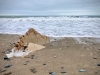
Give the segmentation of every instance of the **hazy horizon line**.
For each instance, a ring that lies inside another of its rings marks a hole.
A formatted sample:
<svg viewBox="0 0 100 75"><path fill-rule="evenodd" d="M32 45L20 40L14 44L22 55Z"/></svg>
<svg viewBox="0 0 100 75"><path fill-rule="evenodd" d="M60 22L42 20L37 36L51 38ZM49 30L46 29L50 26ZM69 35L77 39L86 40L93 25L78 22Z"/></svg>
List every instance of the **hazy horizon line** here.
<svg viewBox="0 0 100 75"><path fill-rule="evenodd" d="M0 16L100 16L100 15L1 15L0 13Z"/></svg>

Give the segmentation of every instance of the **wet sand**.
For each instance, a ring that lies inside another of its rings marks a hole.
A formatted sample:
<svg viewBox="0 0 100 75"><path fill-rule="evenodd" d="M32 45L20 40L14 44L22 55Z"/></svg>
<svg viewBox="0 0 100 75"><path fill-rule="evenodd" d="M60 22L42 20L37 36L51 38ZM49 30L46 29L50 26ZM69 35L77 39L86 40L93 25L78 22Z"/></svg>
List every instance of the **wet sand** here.
<svg viewBox="0 0 100 75"><path fill-rule="evenodd" d="M49 72L53 72L56 74L51 74L54 75L100 75L100 66L97 65L100 64L100 38L72 38L70 37L58 40L58 38L51 38L51 40L55 40L47 44L45 44L43 45L47 47L41 50L35 51L34 53L30 53L29 55L24 58L20 58L14 57L10 58L10 60L4 60L4 56L5 57L7 53L9 53L11 49L12 49L15 42L19 39L20 35L8 34L0 34L0 70L0 75L3 75L10 72L12 73L7 75L51 75ZM6 64L13 65L8 68L4 68ZM82 69L86 71L87 72L80 72L78 71ZM34 69L38 72L33 73L32 70L33 69ZM63 70L67 72L64 74L61 73ZM7 70L3 72L1 72L1 71L2 70Z"/></svg>

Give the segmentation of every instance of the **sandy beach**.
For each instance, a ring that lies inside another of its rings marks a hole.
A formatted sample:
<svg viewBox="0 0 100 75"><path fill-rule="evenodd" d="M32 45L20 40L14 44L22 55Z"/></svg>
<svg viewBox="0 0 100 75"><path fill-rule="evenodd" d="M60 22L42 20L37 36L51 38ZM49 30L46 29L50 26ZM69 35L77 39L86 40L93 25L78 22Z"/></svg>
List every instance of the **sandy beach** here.
<svg viewBox="0 0 100 75"><path fill-rule="evenodd" d="M8 60L4 60L4 59L6 56L6 54L10 53L10 52L13 47L15 42L18 41L18 40L21 35L11 34L0 34L0 75L100 75L100 38L94 38L90 37L78 38L75 39L75 38L68 37L61 39L58 40L57 38L50 38L51 40L55 40L49 43L45 44L43 45L46 46L44 49L36 51L31 53L27 56L23 58L13 57ZM12 65L11 66L6 68L4 67L8 65ZM35 72L31 71L34 69L35 69ZM48 74L51 72L53 72L53 74ZM81 38L81 42L80 40Z"/></svg>

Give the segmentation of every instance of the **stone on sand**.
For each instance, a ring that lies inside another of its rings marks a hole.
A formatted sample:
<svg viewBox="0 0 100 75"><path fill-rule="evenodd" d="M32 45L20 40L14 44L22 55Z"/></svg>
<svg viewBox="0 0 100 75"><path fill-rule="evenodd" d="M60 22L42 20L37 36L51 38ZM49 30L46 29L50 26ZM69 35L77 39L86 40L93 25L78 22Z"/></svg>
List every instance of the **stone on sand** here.
<svg viewBox="0 0 100 75"><path fill-rule="evenodd" d="M55 72L49 72L49 74L53 75L57 75L56 74Z"/></svg>
<svg viewBox="0 0 100 75"><path fill-rule="evenodd" d="M61 69L64 69L64 67L61 67Z"/></svg>
<svg viewBox="0 0 100 75"><path fill-rule="evenodd" d="M8 68L12 66L13 65L8 65L10 64L7 65L3 68Z"/></svg>
<svg viewBox="0 0 100 75"><path fill-rule="evenodd" d="M54 72L52 72L51 75L56 75L56 73Z"/></svg>
<svg viewBox="0 0 100 75"><path fill-rule="evenodd" d="M4 70L0 70L0 73L5 72L6 72L5 68Z"/></svg>
<svg viewBox="0 0 100 75"><path fill-rule="evenodd" d="M28 61L27 61L23 64L26 65L30 62Z"/></svg>
<svg viewBox="0 0 100 75"><path fill-rule="evenodd" d="M8 72L3 75L8 75L12 74L12 72Z"/></svg>
<svg viewBox="0 0 100 75"><path fill-rule="evenodd" d="M34 55L31 55L31 59L35 58L34 57Z"/></svg>
<svg viewBox="0 0 100 75"><path fill-rule="evenodd" d="M97 59L96 55L95 57L94 55L93 59Z"/></svg>
<svg viewBox="0 0 100 75"><path fill-rule="evenodd" d="M82 69L80 69L79 72L86 72L86 70Z"/></svg>
<svg viewBox="0 0 100 75"><path fill-rule="evenodd" d="M66 73L66 71L64 70L62 70L61 73Z"/></svg>
<svg viewBox="0 0 100 75"><path fill-rule="evenodd" d="M97 64L97 66L100 66L100 64Z"/></svg>
<svg viewBox="0 0 100 75"><path fill-rule="evenodd" d="M4 60L10 61L10 58L6 57L4 57Z"/></svg>
<svg viewBox="0 0 100 75"><path fill-rule="evenodd" d="M36 73L37 72L36 68L31 68L31 70L30 68L31 72Z"/></svg>
<svg viewBox="0 0 100 75"><path fill-rule="evenodd" d="M57 56L54 56L54 58L57 58Z"/></svg>

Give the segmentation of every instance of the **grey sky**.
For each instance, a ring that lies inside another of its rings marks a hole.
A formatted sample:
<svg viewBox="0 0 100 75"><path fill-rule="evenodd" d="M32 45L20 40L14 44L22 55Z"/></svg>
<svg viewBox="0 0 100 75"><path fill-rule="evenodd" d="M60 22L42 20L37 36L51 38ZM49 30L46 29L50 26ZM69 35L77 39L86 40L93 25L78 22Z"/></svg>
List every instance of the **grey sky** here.
<svg viewBox="0 0 100 75"><path fill-rule="evenodd" d="M2 14L15 15L100 15L100 0L0 0L0 12L1 16Z"/></svg>

